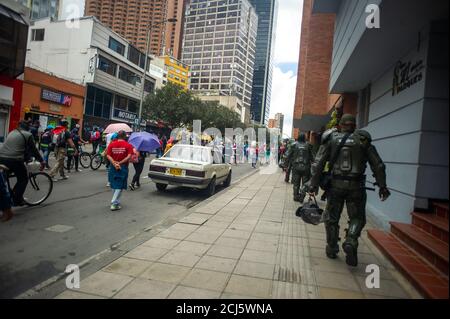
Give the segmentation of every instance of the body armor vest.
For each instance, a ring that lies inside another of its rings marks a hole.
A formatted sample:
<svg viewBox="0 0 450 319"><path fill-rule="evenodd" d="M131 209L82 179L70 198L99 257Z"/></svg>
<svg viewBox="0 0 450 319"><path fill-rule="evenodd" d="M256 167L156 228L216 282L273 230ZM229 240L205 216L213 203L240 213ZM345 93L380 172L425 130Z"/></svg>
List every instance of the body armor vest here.
<svg viewBox="0 0 450 319"><path fill-rule="evenodd" d="M345 176L358 178L363 176L366 170L367 158L365 145L363 144L359 135L355 132L348 137L345 144L342 147L333 168L333 175L340 176ZM335 152L338 146L345 135L343 132L335 132L332 137L332 144L331 153Z"/></svg>
<svg viewBox="0 0 450 319"><path fill-rule="evenodd" d="M305 143L299 143L297 142L293 147L294 157L293 162L295 166L299 166L301 165L306 166L310 166L311 162L310 154L309 149L309 144Z"/></svg>

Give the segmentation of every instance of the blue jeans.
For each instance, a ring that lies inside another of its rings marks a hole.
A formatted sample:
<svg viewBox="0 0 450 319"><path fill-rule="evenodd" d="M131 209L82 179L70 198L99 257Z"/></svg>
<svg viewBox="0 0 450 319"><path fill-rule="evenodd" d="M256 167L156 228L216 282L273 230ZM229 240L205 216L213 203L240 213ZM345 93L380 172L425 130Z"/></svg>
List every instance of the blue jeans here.
<svg viewBox="0 0 450 319"><path fill-rule="evenodd" d="M49 156L50 152L49 148L42 148L43 156L45 163L48 165Z"/></svg>
<svg viewBox="0 0 450 319"><path fill-rule="evenodd" d="M114 205L119 205L120 203L120 198L122 193L122 189L114 189L112 190L113 192L113 197L111 201L111 204Z"/></svg>

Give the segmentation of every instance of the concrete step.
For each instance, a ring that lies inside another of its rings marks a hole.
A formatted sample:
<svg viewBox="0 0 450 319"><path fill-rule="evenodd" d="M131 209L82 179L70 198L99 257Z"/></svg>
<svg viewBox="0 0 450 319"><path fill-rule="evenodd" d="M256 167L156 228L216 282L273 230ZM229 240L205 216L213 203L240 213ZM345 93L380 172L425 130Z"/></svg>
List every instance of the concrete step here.
<svg viewBox="0 0 450 319"><path fill-rule="evenodd" d="M411 249L397 238L393 234L378 230L368 230L368 236L373 243L385 254L396 267L426 298L439 299L449 299L449 287L448 276L444 276L441 272L421 257L415 251Z"/></svg>
<svg viewBox="0 0 450 319"><path fill-rule="evenodd" d="M449 258L449 248L448 244L436 238L430 234L413 225L395 222L390 222L391 226L391 232L419 255L425 259L445 275L448 276Z"/></svg>
<svg viewBox="0 0 450 319"><path fill-rule="evenodd" d="M434 214L413 212L412 214L412 224L416 226L435 237L440 240L445 241L448 245L449 241L448 233L449 231L449 221Z"/></svg>

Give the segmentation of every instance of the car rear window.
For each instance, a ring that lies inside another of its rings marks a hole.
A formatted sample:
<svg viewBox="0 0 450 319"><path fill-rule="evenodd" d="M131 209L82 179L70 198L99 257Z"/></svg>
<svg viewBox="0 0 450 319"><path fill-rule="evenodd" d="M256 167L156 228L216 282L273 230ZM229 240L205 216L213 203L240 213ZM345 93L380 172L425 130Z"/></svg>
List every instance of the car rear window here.
<svg viewBox="0 0 450 319"><path fill-rule="evenodd" d="M203 148L195 147L187 145L174 145L170 150L164 157L165 158L187 161L199 162L206 163L212 163L211 150L208 148Z"/></svg>

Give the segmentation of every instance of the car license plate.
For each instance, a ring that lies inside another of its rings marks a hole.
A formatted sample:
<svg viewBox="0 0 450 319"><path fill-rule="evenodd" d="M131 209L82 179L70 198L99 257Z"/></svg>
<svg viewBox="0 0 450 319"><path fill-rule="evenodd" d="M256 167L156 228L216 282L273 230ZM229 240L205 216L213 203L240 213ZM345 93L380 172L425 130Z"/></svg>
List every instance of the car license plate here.
<svg viewBox="0 0 450 319"><path fill-rule="evenodd" d="M174 168L170 168L169 172L171 175L180 176L182 175L182 170L180 169Z"/></svg>

